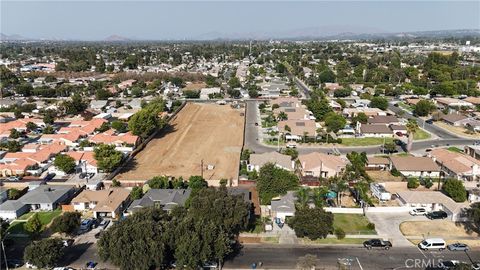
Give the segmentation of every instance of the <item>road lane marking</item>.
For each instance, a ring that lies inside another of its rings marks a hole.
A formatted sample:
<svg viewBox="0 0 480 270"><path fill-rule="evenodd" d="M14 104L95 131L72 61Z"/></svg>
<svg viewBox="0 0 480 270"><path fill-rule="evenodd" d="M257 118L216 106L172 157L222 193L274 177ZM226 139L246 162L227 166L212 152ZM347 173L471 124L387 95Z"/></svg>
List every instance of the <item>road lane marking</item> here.
<svg viewBox="0 0 480 270"><path fill-rule="evenodd" d="M417 248L424 257L427 258L427 257L421 249L417 247Z"/></svg>
<svg viewBox="0 0 480 270"><path fill-rule="evenodd" d="M356 260L361 270L363 270L363 269L362 265L361 265L359 260L357 256L356 259Z"/></svg>

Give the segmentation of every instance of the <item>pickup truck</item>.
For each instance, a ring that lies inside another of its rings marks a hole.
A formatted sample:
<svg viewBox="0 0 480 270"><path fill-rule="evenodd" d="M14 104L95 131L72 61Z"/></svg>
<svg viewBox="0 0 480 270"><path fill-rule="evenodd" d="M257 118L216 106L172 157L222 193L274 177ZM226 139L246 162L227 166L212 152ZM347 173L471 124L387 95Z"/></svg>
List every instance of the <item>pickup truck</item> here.
<svg viewBox="0 0 480 270"><path fill-rule="evenodd" d="M392 243L390 241L386 241L379 239L371 239L366 241L362 244L368 249L377 248L382 248L386 250L388 250L392 247Z"/></svg>

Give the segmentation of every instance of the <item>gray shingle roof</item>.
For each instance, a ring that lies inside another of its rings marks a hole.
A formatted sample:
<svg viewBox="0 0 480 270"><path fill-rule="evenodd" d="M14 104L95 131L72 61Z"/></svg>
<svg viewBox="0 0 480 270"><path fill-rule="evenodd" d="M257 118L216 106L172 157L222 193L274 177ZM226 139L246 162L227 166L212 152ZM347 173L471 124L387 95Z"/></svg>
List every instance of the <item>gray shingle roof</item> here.
<svg viewBox="0 0 480 270"><path fill-rule="evenodd" d="M152 206L158 203L163 206L163 210L170 210L177 206L183 206L190 195L191 191L190 189L150 189L142 198L134 201L132 203L128 209L129 212L133 212L140 209L144 207Z"/></svg>
<svg viewBox="0 0 480 270"><path fill-rule="evenodd" d="M59 186L47 185L43 185L33 190L28 192L18 200L25 204L29 204L56 203L69 192L73 189L71 186L63 186L57 185Z"/></svg>
<svg viewBox="0 0 480 270"><path fill-rule="evenodd" d="M8 200L1 204L0 205L0 211L17 211L26 205L18 200Z"/></svg>

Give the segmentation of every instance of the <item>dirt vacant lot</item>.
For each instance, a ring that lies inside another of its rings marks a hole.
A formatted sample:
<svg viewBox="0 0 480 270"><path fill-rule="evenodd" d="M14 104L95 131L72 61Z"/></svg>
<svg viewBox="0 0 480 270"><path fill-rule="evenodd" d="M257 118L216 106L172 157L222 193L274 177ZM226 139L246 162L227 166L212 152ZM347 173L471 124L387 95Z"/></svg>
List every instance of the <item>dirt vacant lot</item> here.
<svg viewBox="0 0 480 270"><path fill-rule="evenodd" d="M193 175L201 175L201 162L203 159L204 169L204 178L208 180L219 180L223 178L237 182L240 156L243 143L244 121L243 110L233 109L231 107L212 104L188 103L170 123L170 127L151 141L115 179L122 181L148 180L155 176L163 175L187 178ZM212 185L215 181L209 181Z"/></svg>

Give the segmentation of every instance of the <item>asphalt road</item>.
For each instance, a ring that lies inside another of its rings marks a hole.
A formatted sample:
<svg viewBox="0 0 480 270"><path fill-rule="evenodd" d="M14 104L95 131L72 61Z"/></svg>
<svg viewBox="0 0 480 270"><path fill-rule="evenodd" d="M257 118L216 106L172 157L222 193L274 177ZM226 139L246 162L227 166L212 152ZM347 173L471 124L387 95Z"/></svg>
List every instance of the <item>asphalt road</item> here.
<svg viewBox="0 0 480 270"><path fill-rule="evenodd" d="M298 247L273 245L246 245L234 259L225 263L225 269L251 269L252 263L263 262L262 269L295 269L298 258L310 254L316 255L318 259L317 269L338 269L338 260L344 258L351 260L351 267L345 269L360 270L391 269L424 269L435 266L443 260L457 260L465 262L470 262L469 255L473 261L480 261L480 250L469 251L467 255L465 252L439 251L421 251L415 247L407 248L393 248L389 250L367 250L360 246L335 246L313 247L302 246ZM418 267L414 266L416 262Z"/></svg>
<svg viewBox="0 0 480 270"><path fill-rule="evenodd" d="M262 153L276 151L278 147L274 146L266 145L260 142L258 135L258 131L261 127L260 119L258 119L258 101L250 100L246 102L246 115L245 136L245 140L244 144L245 148L249 149L257 153ZM439 137L437 139L413 142L412 151L417 151L432 147L439 147L453 145L465 145L472 144L476 140L460 138L436 126L425 123L425 129L428 131L433 133ZM302 146L297 148L298 152L301 154L305 154L313 152L321 152L325 153L338 151L341 154L346 154L353 151L362 152L366 152L368 155L383 154L379 146L357 147L345 147L337 146L335 150L331 147L319 146L304 147ZM419 119L407 114L404 117L417 119L419 126L423 126L423 120ZM396 111L401 109L391 106ZM254 125L258 122L258 126Z"/></svg>

